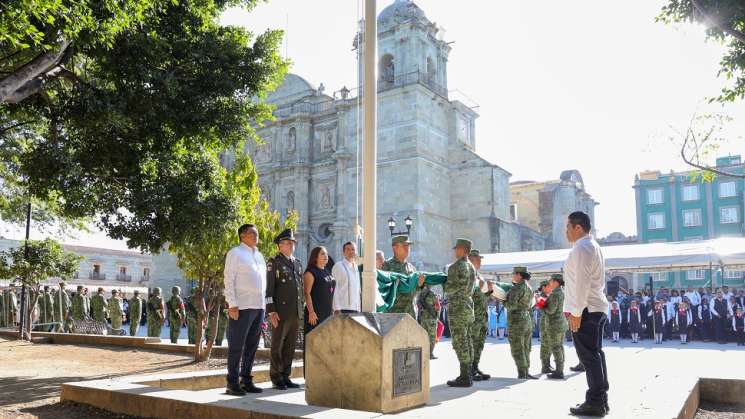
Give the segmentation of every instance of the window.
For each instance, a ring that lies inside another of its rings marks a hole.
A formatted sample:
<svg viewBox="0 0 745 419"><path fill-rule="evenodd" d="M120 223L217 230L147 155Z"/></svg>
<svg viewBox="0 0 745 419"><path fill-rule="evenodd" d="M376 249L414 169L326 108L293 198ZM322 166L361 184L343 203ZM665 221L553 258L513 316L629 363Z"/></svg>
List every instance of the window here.
<svg viewBox="0 0 745 419"><path fill-rule="evenodd" d="M143 276L145 277L149 277L150 275L150 268L146 267L147 268L143 268Z"/></svg>
<svg viewBox="0 0 745 419"><path fill-rule="evenodd" d="M692 241L703 240L703 236L688 236L683 239L686 241Z"/></svg>
<svg viewBox="0 0 745 419"><path fill-rule="evenodd" d="M119 268L119 273L122 275L126 275L127 271L127 268L123 266Z"/></svg>
<svg viewBox="0 0 745 419"><path fill-rule="evenodd" d="M665 229L665 222L664 213L658 212L648 214L648 229L652 230L657 229Z"/></svg>
<svg viewBox="0 0 745 419"><path fill-rule="evenodd" d="M653 282L661 282L666 281L668 280L668 276L666 272L649 272L647 278L652 278Z"/></svg>
<svg viewBox="0 0 745 419"><path fill-rule="evenodd" d="M684 210L683 212L684 226L687 227L702 226L701 215L701 209L690 209L688 210Z"/></svg>
<svg viewBox="0 0 745 419"><path fill-rule="evenodd" d="M720 209L720 223L723 224L737 223L739 220L738 207L724 207Z"/></svg>
<svg viewBox="0 0 745 419"><path fill-rule="evenodd" d="M733 279L739 279L744 277L745 272L741 271L726 269L724 271L724 278Z"/></svg>
<svg viewBox="0 0 745 419"><path fill-rule="evenodd" d="M663 190L661 189L649 189L647 192L647 203L650 205L663 203Z"/></svg>
<svg viewBox="0 0 745 419"><path fill-rule="evenodd" d="M95 274L99 274L101 270L101 266L98 264L94 264L93 267L93 271Z"/></svg>
<svg viewBox="0 0 745 419"><path fill-rule="evenodd" d="M517 221L518 219L518 208L516 203L512 204L511 204L509 208L510 218L511 221Z"/></svg>
<svg viewBox="0 0 745 419"><path fill-rule="evenodd" d="M682 191L682 201L694 201L699 199L699 185L684 185Z"/></svg>
<svg viewBox="0 0 745 419"><path fill-rule="evenodd" d="M705 269L696 269L692 270L688 270L687 273L687 279L692 280L701 280L705 279Z"/></svg>
<svg viewBox="0 0 745 419"><path fill-rule="evenodd" d="M729 197L733 197L736 195L736 191L735 182L731 181L732 182L724 182L719 184L719 197L722 198Z"/></svg>

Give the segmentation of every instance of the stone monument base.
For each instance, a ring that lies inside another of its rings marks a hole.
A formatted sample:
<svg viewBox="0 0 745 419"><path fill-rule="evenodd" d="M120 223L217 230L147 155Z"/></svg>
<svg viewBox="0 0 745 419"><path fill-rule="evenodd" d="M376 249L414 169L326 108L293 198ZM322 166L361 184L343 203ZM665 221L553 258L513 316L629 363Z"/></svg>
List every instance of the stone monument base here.
<svg viewBox="0 0 745 419"><path fill-rule="evenodd" d="M305 362L306 402L310 405L385 413L397 412L426 404L429 399L429 343L426 331L408 314L386 313L339 314L327 320L306 336Z"/></svg>

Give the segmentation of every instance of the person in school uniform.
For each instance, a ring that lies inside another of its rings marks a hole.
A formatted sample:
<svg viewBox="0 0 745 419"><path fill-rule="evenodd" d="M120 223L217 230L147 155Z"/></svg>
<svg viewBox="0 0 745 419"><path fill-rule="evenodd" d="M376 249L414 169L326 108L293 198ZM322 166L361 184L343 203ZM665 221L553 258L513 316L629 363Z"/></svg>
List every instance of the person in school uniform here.
<svg viewBox="0 0 745 419"><path fill-rule="evenodd" d="M635 300L630 301L630 306L627 312L628 325L631 337L632 343L638 343L639 339L639 336L642 331L642 320L641 311L638 306L638 302Z"/></svg>
<svg viewBox="0 0 745 419"><path fill-rule="evenodd" d="M656 344L661 344L663 339L664 332L667 321L666 311L661 301L654 302L654 308L647 314L651 318L652 324L652 328Z"/></svg>
<svg viewBox="0 0 745 419"><path fill-rule="evenodd" d="M662 300L662 306L665 312L666 317L666 321L665 326L663 333L663 340L667 340L672 339L674 322L672 321L674 317L675 313L677 309L677 304L674 299L671 297Z"/></svg>
<svg viewBox="0 0 745 419"><path fill-rule="evenodd" d="M608 316L609 316L609 327L611 334L612 342L617 342L619 341L621 325L621 312L618 303L614 301L611 305Z"/></svg>
<svg viewBox="0 0 745 419"><path fill-rule="evenodd" d="M699 306L698 307L698 312L695 320L696 322L696 333L699 338L703 341L711 341L711 316L709 301L707 298L703 297Z"/></svg>
<svg viewBox="0 0 745 419"><path fill-rule="evenodd" d="M725 300L721 291L718 291L716 297L710 305L710 312L712 316L712 321L714 328L716 341L720 344L726 344L726 332L728 320L728 313L727 300Z"/></svg>
<svg viewBox="0 0 745 419"><path fill-rule="evenodd" d="M738 307L735 313L732 318L732 329L735 334L737 346L745 346L745 316L743 313L743 307Z"/></svg>
<svg viewBox="0 0 745 419"><path fill-rule="evenodd" d="M692 323L692 315L690 310L685 302L681 302L678 307L678 310L676 310L674 321L680 337L681 344L687 344L689 330Z"/></svg>

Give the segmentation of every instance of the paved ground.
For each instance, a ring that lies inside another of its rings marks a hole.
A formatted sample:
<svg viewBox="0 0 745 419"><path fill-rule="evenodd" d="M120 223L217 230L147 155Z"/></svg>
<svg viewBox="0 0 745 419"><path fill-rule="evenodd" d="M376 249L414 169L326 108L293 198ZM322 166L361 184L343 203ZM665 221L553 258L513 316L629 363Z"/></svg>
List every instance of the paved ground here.
<svg viewBox="0 0 745 419"><path fill-rule="evenodd" d="M64 382L130 375L199 370L206 368L224 368L224 360L217 360L207 366L192 363L190 357L123 348L99 348L74 345L37 345L0 339L0 417L52 418L117 417L103 412L58 403L59 385ZM658 345L647 342L633 345L627 341L619 344L607 343L606 348L611 386L610 399L612 418L660 418L659 413L679 410L679 401L698 377L743 378L745 347L694 342L684 346L674 341ZM480 367L496 378L469 389L450 389L444 382L457 374L457 361L449 341L445 340L434 350L440 358L431 364L431 401L426 407L398 414L406 418L445 417L461 417L466 413L473 418L498 415L502 417L567 417L568 407L582 400L586 384L584 374L568 374L567 381L554 381L543 378L537 381L521 381L513 378L516 374L506 341L488 338ZM202 396L233 403L270 403L273 408L285 408L314 417L348 417L338 411L306 407L303 392L284 393L268 389L260 398L238 400L222 394L222 388L197 392ZM539 371L539 344L536 339L531 356L533 374ZM578 361L570 343L567 347L567 367ZM380 415L364 414L353 416L374 417ZM707 418L736 416L703 416Z"/></svg>

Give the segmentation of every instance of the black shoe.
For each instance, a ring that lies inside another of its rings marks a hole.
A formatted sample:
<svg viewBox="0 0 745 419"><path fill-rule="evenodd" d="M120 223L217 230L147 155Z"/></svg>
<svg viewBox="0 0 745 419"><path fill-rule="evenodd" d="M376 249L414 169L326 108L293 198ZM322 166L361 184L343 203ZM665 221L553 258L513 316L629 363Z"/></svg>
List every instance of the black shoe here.
<svg viewBox="0 0 745 419"><path fill-rule="evenodd" d="M242 389L240 385L236 384L228 384L226 388L226 394L236 396L245 396L246 392Z"/></svg>
<svg viewBox="0 0 745 419"><path fill-rule="evenodd" d="M254 394L263 392L263 389L256 387L252 381L253 380L244 380L246 381L242 381L240 386L243 391L247 393L254 393Z"/></svg>
<svg viewBox="0 0 745 419"><path fill-rule="evenodd" d="M460 364L460 375L453 380L447 381L447 385L451 387L471 387L473 384L470 373L471 369L469 365L465 364Z"/></svg>
<svg viewBox="0 0 745 419"><path fill-rule="evenodd" d="M475 364L472 364L469 372L471 377L472 381L482 381L483 379L483 377L478 372L475 366Z"/></svg>
<svg viewBox="0 0 745 419"><path fill-rule="evenodd" d="M556 371L549 366L543 366L541 372L543 374L550 374Z"/></svg>
<svg viewBox="0 0 745 419"><path fill-rule="evenodd" d="M563 379L565 378L563 372L555 371L547 375L547 378L552 379Z"/></svg>
<svg viewBox="0 0 745 419"><path fill-rule="evenodd" d="M538 378L538 377L530 375L529 373L526 373L525 378L528 379L533 380L537 380Z"/></svg>
<svg viewBox="0 0 745 419"><path fill-rule="evenodd" d="M287 387L285 383L283 382L273 382L272 388L278 390L287 390Z"/></svg>
<svg viewBox="0 0 745 419"><path fill-rule="evenodd" d="M610 410L608 402L606 402L605 401L604 406L606 413L607 415L610 411Z"/></svg>
<svg viewBox="0 0 745 419"><path fill-rule="evenodd" d="M483 381L489 380L491 377L490 375L483 372L479 369L478 365L475 365L475 370L481 377Z"/></svg>
<svg viewBox="0 0 745 419"><path fill-rule="evenodd" d="M430 360L434 360L438 359L434 354L430 354Z"/></svg>
<svg viewBox="0 0 745 419"><path fill-rule="evenodd" d="M578 416L586 416L603 417L607 414L604 406L596 406L585 403L583 403L574 407L570 408L570 414Z"/></svg>
<svg viewBox="0 0 745 419"><path fill-rule="evenodd" d="M581 363L575 366L571 367L570 366L570 370L574 372L584 372L585 370L585 368Z"/></svg>
<svg viewBox="0 0 745 419"><path fill-rule="evenodd" d="M300 385L291 381L289 377L286 377L284 381L284 385L289 389L295 389L300 388Z"/></svg>

